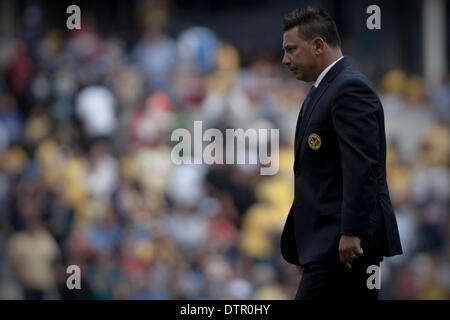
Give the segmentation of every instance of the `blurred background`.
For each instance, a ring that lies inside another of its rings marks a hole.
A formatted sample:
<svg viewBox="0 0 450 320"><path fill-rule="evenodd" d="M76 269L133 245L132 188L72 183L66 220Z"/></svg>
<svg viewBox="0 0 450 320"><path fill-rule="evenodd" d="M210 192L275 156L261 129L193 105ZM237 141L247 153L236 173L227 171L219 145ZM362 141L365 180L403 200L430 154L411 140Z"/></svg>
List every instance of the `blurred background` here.
<svg viewBox="0 0 450 320"><path fill-rule="evenodd" d="M293 299L300 279L296 269L280 258L279 237L293 197L293 144L296 119L308 85L297 81L282 65L282 16L297 7L311 2L255 0L91 1L17 1L0 1L0 299ZM405 254L382 261L381 299L450 299L449 139L450 109L449 47L450 41L449 2L444 0L414 0L390 1L318 1L337 21L344 55L371 80L377 88L384 107L388 145L387 162L388 182ZM205 128L275 128L280 130L280 169L277 175L261 176L257 165L172 165L170 133L176 128L191 128L194 120L202 120ZM66 267L73 264L81 267L81 290L66 289ZM373 3L381 8L381 30L366 29L367 7ZM66 8L74 3L81 8L81 30L68 30Z"/></svg>

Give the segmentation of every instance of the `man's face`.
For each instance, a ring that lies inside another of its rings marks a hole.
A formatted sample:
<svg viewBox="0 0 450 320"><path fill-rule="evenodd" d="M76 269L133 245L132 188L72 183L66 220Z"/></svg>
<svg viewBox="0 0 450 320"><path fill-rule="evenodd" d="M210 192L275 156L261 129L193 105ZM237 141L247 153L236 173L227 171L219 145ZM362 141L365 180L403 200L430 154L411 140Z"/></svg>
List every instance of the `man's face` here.
<svg viewBox="0 0 450 320"><path fill-rule="evenodd" d="M312 42L307 42L299 37L298 26L297 26L283 33L283 44L284 54L282 63L286 65L298 80L302 80L306 82L310 82L315 81L317 76L316 72L317 68L317 63L316 58L313 52Z"/></svg>

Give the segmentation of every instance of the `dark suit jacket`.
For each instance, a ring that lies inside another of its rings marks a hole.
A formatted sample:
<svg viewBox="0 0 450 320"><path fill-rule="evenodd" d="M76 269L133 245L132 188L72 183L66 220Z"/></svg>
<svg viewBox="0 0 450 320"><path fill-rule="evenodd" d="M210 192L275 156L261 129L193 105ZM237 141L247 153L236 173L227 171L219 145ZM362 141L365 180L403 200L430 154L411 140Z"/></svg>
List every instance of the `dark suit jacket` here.
<svg viewBox="0 0 450 320"><path fill-rule="evenodd" d="M293 264L302 265L306 263L338 258L339 239L342 234L360 236L363 255L373 257L393 256L402 253L397 224L390 199L386 178L386 145L383 109L380 100L368 79L351 65L345 57L329 70L313 94L303 117L298 120L295 139L295 160L294 164L295 184L295 198L287 218L281 238L281 253L285 260Z"/></svg>

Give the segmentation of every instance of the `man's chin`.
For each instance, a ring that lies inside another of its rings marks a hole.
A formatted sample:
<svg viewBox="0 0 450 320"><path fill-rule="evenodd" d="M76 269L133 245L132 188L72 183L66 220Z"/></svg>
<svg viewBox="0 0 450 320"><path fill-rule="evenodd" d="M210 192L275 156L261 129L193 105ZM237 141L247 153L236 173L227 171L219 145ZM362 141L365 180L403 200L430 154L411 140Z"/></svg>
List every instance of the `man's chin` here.
<svg viewBox="0 0 450 320"><path fill-rule="evenodd" d="M304 75L300 74L295 74L296 79L304 82L311 83L309 82L313 82L316 80L310 79L309 78L307 79Z"/></svg>
<svg viewBox="0 0 450 320"><path fill-rule="evenodd" d="M307 80L304 74L300 72L297 71L296 73L293 73L296 79L300 81L309 82L314 81L312 80Z"/></svg>

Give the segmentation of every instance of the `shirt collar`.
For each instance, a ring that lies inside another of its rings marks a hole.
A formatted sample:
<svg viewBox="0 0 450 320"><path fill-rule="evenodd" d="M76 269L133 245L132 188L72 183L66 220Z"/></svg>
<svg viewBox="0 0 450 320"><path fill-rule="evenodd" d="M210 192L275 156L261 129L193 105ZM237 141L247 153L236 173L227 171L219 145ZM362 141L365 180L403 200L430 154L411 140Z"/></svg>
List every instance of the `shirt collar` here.
<svg viewBox="0 0 450 320"><path fill-rule="evenodd" d="M313 86L317 88L322 80L330 69L340 60L345 57L343 56L342 56L336 60L332 63L326 68L322 71L316 80Z"/></svg>

